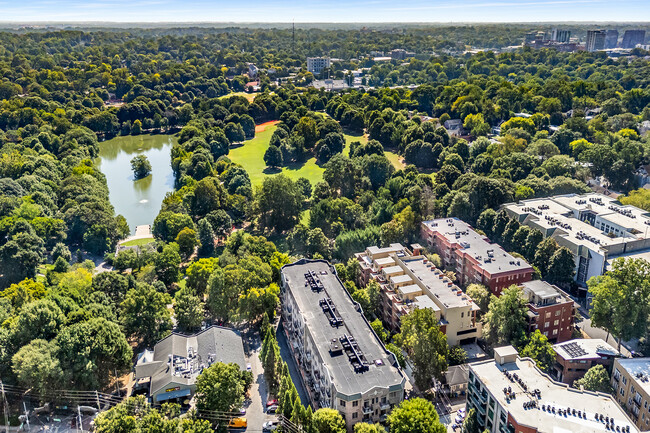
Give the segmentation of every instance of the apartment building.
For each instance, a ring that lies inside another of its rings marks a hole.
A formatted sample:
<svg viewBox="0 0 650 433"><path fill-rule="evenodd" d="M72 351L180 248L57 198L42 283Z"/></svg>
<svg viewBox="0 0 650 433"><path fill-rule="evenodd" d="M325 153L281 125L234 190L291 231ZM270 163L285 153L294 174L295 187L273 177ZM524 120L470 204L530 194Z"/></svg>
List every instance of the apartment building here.
<svg viewBox="0 0 650 433"><path fill-rule="evenodd" d="M469 377L467 397L467 410L474 408L477 412L480 430L486 429L492 433L586 433L603 432L636 433L640 431L612 397L607 394L579 390L554 381L538 369L534 361L529 358L519 358L517 351L511 346L495 348L495 359L469 364Z"/></svg>
<svg viewBox="0 0 650 433"><path fill-rule="evenodd" d="M630 205L622 205L612 197L596 193L583 194L585 195L572 194L533 199L503 205L503 209L518 222L540 230L545 237L552 237L562 246L569 248L575 256L575 280L583 286L589 278L602 274L614 258L621 257L646 257L650 248L650 213Z"/></svg>
<svg viewBox="0 0 650 433"><path fill-rule="evenodd" d="M571 339L578 307L569 296L568 294L560 289L556 286L541 280L534 280L521 284L522 290L524 295L528 301L528 332L531 333L537 329L548 338L551 343L560 343Z"/></svg>
<svg viewBox="0 0 650 433"><path fill-rule="evenodd" d="M446 334L449 346L472 342L481 337L482 326L476 315L479 309L472 299L450 280L424 256L420 254L422 247L418 244L411 245L412 251L399 244L392 244L386 248L369 247L362 253L356 255L361 265L361 274L360 281L364 286L371 279L377 281L381 287L382 303L382 320L392 331L399 332L401 317L419 308L427 308L433 310L438 320L442 332Z"/></svg>
<svg viewBox="0 0 650 433"><path fill-rule="evenodd" d="M307 71L315 75L319 75L323 70L329 68L331 64L330 57L307 57Z"/></svg>
<svg viewBox="0 0 650 433"><path fill-rule="evenodd" d="M405 387L407 379L398 366L395 356L385 348L364 317L358 304L353 301L336 274L334 267L323 260L302 260L282 267L281 280L282 318L290 349L296 361L314 410L325 407L339 410L350 432L356 422L383 422L392 408L403 400Z"/></svg>
<svg viewBox="0 0 650 433"><path fill-rule="evenodd" d="M553 348L556 354L556 360L552 374L555 379L571 386L575 380L582 378L589 369L594 366L599 364L604 366L607 370L611 372L615 358L622 356L616 349L601 339L575 339L563 343L555 344Z"/></svg>
<svg viewBox="0 0 650 433"><path fill-rule="evenodd" d="M634 48L638 45L643 45L645 42L646 31L641 29L636 29L634 30L626 30L624 33L621 45L621 48Z"/></svg>
<svg viewBox="0 0 650 433"><path fill-rule="evenodd" d="M585 49L590 52L596 51L604 49L607 32L604 30L587 30L587 36L586 40Z"/></svg>
<svg viewBox="0 0 650 433"><path fill-rule="evenodd" d="M458 280L462 286L477 283L487 286L494 295L499 296L502 290L512 285L517 285L531 280L535 269L524 260L514 257L503 249L500 245L491 243L488 238L474 231L470 225L457 218L447 218L422 222L421 226L422 236L433 251L440 255L444 267L455 271Z"/></svg>
<svg viewBox="0 0 650 433"><path fill-rule="evenodd" d="M612 373L611 382L614 389L614 396L640 430L650 430L650 358L620 358L615 360Z"/></svg>

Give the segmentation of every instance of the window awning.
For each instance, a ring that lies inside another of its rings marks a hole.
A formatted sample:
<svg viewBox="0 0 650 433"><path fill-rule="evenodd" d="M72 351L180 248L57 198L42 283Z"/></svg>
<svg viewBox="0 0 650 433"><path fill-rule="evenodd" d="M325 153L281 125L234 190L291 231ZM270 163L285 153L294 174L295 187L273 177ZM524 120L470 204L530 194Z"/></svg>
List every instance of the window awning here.
<svg viewBox="0 0 650 433"><path fill-rule="evenodd" d="M188 388L184 389L176 390L159 394L156 397L156 401L160 402L161 401L189 396L191 393L191 389Z"/></svg>

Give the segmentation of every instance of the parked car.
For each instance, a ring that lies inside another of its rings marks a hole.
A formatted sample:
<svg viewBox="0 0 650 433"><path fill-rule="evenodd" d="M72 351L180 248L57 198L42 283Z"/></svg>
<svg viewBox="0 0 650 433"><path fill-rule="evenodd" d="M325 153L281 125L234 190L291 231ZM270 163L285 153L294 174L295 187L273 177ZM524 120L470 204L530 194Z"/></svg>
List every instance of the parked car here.
<svg viewBox="0 0 650 433"><path fill-rule="evenodd" d="M272 406L267 407L267 413L276 413L277 409L278 409L278 405L276 404L274 405L270 405Z"/></svg>
<svg viewBox="0 0 650 433"><path fill-rule="evenodd" d="M239 412L241 415L245 415L246 413L246 409L247 408L243 407L239 409Z"/></svg>
<svg viewBox="0 0 650 433"><path fill-rule="evenodd" d="M231 419L228 425L229 428L246 428L247 426L247 419L244 417L238 417Z"/></svg>
<svg viewBox="0 0 650 433"><path fill-rule="evenodd" d="M278 401L277 399L274 399L267 401L266 406L269 407L274 405L278 405Z"/></svg>
<svg viewBox="0 0 650 433"><path fill-rule="evenodd" d="M279 421L275 420L271 420L273 421L268 421L263 424L263 431L275 431L280 425Z"/></svg>
<svg viewBox="0 0 650 433"><path fill-rule="evenodd" d="M246 367L247 371L252 371L252 367L251 363L247 363Z"/></svg>

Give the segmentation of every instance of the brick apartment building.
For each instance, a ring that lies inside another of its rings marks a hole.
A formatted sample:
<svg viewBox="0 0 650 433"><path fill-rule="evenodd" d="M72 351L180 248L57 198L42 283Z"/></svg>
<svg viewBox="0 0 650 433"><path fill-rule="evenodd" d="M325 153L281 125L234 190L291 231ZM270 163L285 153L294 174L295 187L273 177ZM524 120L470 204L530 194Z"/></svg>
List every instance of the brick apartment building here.
<svg viewBox="0 0 650 433"><path fill-rule="evenodd" d="M487 286L494 295L499 296L502 290L512 285L519 285L531 280L534 272L534 268L524 260L515 257L505 251L500 245L491 243L488 238L474 231L470 225L456 218L446 218L422 222L421 228L422 237L426 240L428 247L440 256L443 264L446 268L454 270L461 286L477 283Z"/></svg>
<svg viewBox="0 0 650 433"><path fill-rule="evenodd" d="M524 295L528 301L528 332L531 333L537 329L548 338L551 343L560 343L571 339L577 311L577 306L569 296L563 291L557 287L541 280L534 280L521 284L522 290Z"/></svg>
<svg viewBox="0 0 650 433"><path fill-rule="evenodd" d="M590 368L598 364L602 365L611 373L615 358L622 356L616 349L601 339L575 339L563 343L555 344L553 348L556 354L556 362L554 368L551 374L555 379L568 385L572 385L574 381L583 377Z"/></svg>

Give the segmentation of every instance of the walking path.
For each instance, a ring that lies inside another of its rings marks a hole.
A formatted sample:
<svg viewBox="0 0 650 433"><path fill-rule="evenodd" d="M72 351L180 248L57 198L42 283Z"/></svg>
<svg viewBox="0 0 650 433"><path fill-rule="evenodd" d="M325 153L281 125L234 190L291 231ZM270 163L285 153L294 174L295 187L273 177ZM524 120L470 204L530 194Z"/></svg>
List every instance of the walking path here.
<svg viewBox="0 0 650 433"><path fill-rule="evenodd" d="M133 240L142 239L152 238L153 236L151 230L151 225L138 225L135 230L135 234L126 238L119 242L120 245Z"/></svg>

